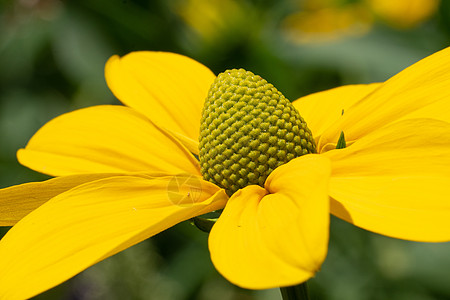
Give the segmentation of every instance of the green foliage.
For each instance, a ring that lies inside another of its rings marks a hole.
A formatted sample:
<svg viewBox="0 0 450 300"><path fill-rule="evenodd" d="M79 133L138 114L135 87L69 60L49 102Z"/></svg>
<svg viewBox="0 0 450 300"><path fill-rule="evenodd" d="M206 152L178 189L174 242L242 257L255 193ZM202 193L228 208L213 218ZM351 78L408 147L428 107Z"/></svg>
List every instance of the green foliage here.
<svg viewBox="0 0 450 300"><path fill-rule="evenodd" d="M298 9L292 0L203 1L205 9L215 3L230 4L220 11L221 20L209 20L206 11L198 10L198 17L207 20L208 31L197 30L184 14L186 4L194 1L170 0L83 0L71 1L49 0L7 0L0 3L0 187L47 178L18 165L14 151L24 146L36 130L52 118L65 112L92 105L119 103L107 88L103 76L104 63L113 54L123 55L134 50L162 50L185 54L207 65L217 74L227 69L241 67L260 75L275 86L291 101L306 94L341 85L382 81L416 61L446 46L450 37L450 1L442 1L439 11L429 20L411 29L399 30L377 21L366 35L345 37L322 43L299 44L286 39L282 23L286 16ZM147 241L94 266L66 283L41 295L35 299L177 299L214 299L218 300L245 299L281 299L279 290L247 291L232 286L216 272L210 261L207 246L207 235L186 222ZM449 299L450 244L423 244L391 239L365 231L332 217L329 254L320 272L309 283L311 298L319 300ZM0 236L6 232L6 228L0 228Z"/></svg>

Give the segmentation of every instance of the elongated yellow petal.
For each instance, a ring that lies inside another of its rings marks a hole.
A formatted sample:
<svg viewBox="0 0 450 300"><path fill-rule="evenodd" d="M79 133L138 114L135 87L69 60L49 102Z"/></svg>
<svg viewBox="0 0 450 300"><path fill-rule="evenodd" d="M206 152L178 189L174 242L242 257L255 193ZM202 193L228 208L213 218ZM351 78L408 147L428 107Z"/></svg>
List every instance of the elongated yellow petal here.
<svg viewBox="0 0 450 300"><path fill-rule="evenodd" d="M12 226L29 213L52 198L76 186L92 181L100 179L120 175L115 173L100 173L98 174L84 174L59 177L40 182L34 182L22 184L2 189L0 189L0 226Z"/></svg>
<svg viewBox="0 0 450 300"><path fill-rule="evenodd" d="M334 198L331 207L332 213L345 220L365 229L389 236L408 240L433 242L450 240L450 123L429 119L412 119L398 122L385 127L357 141L350 147L325 153L332 161L332 177L330 181L330 196Z"/></svg>
<svg viewBox="0 0 450 300"><path fill-rule="evenodd" d="M306 281L318 270L326 255L328 242L329 213L328 184L330 169L329 161L318 155L308 155L296 159L276 169L268 178L264 189L258 186L249 186L237 192L231 197L218 221L211 230L209 241L209 246L213 263L219 272L232 283L245 288L261 289L293 285Z"/></svg>
<svg viewBox="0 0 450 300"><path fill-rule="evenodd" d="M340 120L331 126L323 133L319 143L321 149L329 143L336 143L341 131L343 130L348 141L354 141L385 125L404 119L421 118L430 118L450 122L449 102L450 96L450 75L450 48L447 48L420 61L391 78L372 93L347 110Z"/></svg>
<svg viewBox="0 0 450 300"><path fill-rule="evenodd" d="M205 66L189 58L178 54L162 52L133 52L121 58L113 55L106 64L105 73L107 84L111 90L120 101L144 114L156 124L180 135L185 135L189 140L197 141L199 132L201 112L208 90L216 76Z"/></svg>
<svg viewBox="0 0 450 300"><path fill-rule="evenodd" d="M200 177L185 176L152 178L125 176L108 178L81 185L52 199L31 213L15 225L0 242L0 299L26 299L44 291L66 280L90 266L106 258L191 217L224 207L227 197L224 192L214 185L204 181Z"/></svg>
<svg viewBox="0 0 450 300"><path fill-rule="evenodd" d="M297 109L302 117L304 118L314 137L318 140L324 131L342 117L351 106L372 92L382 84L379 83L372 84L348 85L308 95L304 97L300 98L293 102L293 104ZM317 152L321 152L319 148Z"/></svg>
<svg viewBox="0 0 450 300"><path fill-rule="evenodd" d="M79 110L59 116L42 127L31 139L25 149L18 150L18 158L20 163L34 170L54 176L60 176L83 173L138 172L163 172L174 174L185 172L199 175L199 167L196 158L179 141L166 132L160 129L142 115L132 109L121 106L105 106L92 107Z"/></svg>
<svg viewBox="0 0 450 300"><path fill-rule="evenodd" d="M192 153L198 156L199 154L199 139L195 140L181 133L174 131L169 130L161 127L162 130L166 130L168 133L176 138Z"/></svg>

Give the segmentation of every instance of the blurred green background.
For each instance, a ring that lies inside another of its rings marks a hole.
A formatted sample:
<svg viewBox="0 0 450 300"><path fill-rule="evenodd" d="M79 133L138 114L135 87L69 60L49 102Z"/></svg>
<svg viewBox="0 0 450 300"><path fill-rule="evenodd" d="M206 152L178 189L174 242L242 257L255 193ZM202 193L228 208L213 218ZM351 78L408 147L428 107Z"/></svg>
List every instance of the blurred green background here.
<svg viewBox="0 0 450 300"><path fill-rule="evenodd" d="M162 50L185 54L205 64L217 74L227 68L242 67L260 75L276 86L291 100L310 93L346 84L383 81L418 60L449 45L450 37L450 1L426 0L260 0L40 0L0 1L0 187L48 178L18 165L14 153L22 147L39 127L57 115L83 107L101 104L119 104L106 86L103 75L104 62L113 54L123 55L134 50ZM60 286L40 295L35 299L136 299L187 300L282 299L278 290L248 291L233 286L220 276L210 262L206 235L187 223L182 223L89 269ZM309 283L311 299L350 300L396 299L415 300L450 299L450 243L435 244L417 243L391 239L365 231L332 217L329 253L321 271ZM9 228L0 228L1 236Z"/></svg>

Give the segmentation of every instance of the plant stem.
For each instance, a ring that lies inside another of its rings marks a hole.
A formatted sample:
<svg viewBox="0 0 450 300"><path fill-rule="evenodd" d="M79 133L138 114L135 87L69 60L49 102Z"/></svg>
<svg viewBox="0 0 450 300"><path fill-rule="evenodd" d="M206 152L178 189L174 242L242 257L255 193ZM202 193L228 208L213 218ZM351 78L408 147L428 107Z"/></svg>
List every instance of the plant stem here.
<svg viewBox="0 0 450 300"><path fill-rule="evenodd" d="M283 300L309 300L307 286L306 282L303 283L295 286L285 287L280 288Z"/></svg>

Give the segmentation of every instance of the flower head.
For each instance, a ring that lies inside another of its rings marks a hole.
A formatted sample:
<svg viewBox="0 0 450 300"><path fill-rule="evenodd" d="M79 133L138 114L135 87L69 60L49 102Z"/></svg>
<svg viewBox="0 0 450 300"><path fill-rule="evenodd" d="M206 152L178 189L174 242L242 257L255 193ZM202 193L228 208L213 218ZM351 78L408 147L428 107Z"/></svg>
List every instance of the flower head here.
<svg viewBox="0 0 450 300"><path fill-rule="evenodd" d="M199 143L199 159L201 166L201 172L204 179L212 182L225 189L230 196L240 189L253 184L263 186L269 174L275 169L296 157L310 153L315 153L315 144L312 135L305 122L290 102L272 85L260 77L242 69L225 71L217 77L210 89L202 113Z"/></svg>
<svg viewBox="0 0 450 300"><path fill-rule="evenodd" d="M263 84L280 102L270 104L273 97L263 100L263 94L246 98L261 100L250 108L244 101L245 92L238 92L219 105L213 92L208 98L212 103L204 103L215 77L209 69L194 60L177 54L158 52L135 52L120 58L114 55L106 65L106 78L111 91L127 106L99 106L82 109L58 117L41 128L18 154L19 161L30 168L56 177L47 181L25 184L0 190L0 225L13 227L0 242L0 297L11 299L29 298L62 282L94 264L182 221L223 208L223 212L210 232L209 245L212 260L219 272L232 282L246 288L259 289L298 284L312 277L325 259L328 241L329 212L362 228L393 237L419 241L448 241L450 237L450 206L447 198L450 193L450 114L448 109L450 96L450 49L446 49L421 61L381 84L347 86L303 97L291 104L282 101L282 95ZM237 115L223 141L216 138L227 130L201 111L209 111L221 121L228 121L226 111L218 113L220 108L240 110L234 104L251 111ZM271 157L269 150L272 144L260 148L261 142L275 136L277 148ZM245 155L232 145L251 146L251 139L258 141ZM301 141L290 150L278 139L289 140L293 131L292 141ZM225 153L213 143L224 143L231 138L230 151ZM302 126L305 120L315 139L307 138L307 131L292 128ZM235 153L240 155L230 168L224 162ZM345 136L346 148L335 149L340 136ZM271 119L281 101L283 108L281 116ZM223 180L232 180L232 174L241 174L233 184L223 184ZM277 159L273 166L267 161L279 155L287 159ZM254 161L257 172L248 167ZM264 173L256 168L264 165ZM249 73L239 71L248 79Z"/></svg>

